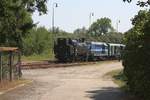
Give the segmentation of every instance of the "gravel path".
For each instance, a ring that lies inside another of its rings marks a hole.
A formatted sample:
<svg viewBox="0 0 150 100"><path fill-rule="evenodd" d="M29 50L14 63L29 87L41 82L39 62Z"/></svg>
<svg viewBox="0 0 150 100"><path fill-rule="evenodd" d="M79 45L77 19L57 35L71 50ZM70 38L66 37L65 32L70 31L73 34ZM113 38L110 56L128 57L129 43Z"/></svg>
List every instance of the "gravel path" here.
<svg viewBox="0 0 150 100"><path fill-rule="evenodd" d="M124 100L125 95L118 89L117 85L112 82L112 80L103 78L103 75L108 72L113 70L122 68L122 67L121 63L116 61L114 62L106 61L108 62L103 62L99 64L82 66L71 67L61 68L40 69L32 70L23 70L24 78L32 80L34 82L29 84L24 87L19 88L0 96L0 100Z"/></svg>

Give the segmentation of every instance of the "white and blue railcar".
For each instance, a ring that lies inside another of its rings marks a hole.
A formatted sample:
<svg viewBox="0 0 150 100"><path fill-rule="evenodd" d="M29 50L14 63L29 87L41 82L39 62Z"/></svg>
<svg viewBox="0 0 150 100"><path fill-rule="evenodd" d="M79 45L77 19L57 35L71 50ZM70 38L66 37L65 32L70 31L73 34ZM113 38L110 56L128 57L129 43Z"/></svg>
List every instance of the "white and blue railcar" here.
<svg viewBox="0 0 150 100"><path fill-rule="evenodd" d="M121 44L109 43L108 42L108 47L109 57L116 58L120 57L121 55L122 50L124 49L125 45Z"/></svg>
<svg viewBox="0 0 150 100"><path fill-rule="evenodd" d="M100 59L104 57L107 57L108 55L108 47L107 43L103 42L90 42L90 48L89 46L90 51L89 49L90 53L90 54L93 58Z"/></svg>

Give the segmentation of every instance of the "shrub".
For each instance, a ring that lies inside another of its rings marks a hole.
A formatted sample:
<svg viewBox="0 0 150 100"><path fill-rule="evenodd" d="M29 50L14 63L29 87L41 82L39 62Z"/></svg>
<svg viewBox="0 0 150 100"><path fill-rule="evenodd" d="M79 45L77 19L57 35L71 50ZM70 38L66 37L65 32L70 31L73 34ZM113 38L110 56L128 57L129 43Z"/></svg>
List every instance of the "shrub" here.
<svg viewBox="0 0 150 100"><path fill-rule="evenodd" d="M146 11L140 11L135 17L132 21L134 27L125 34L125 41L126 45L123 56L124 74L126 75L127 79L127 84L129 87L130 91L138 96L142 97L145 100L150 100L150 12Z"/></svg>
<svg viewBox="0 0 150 100"><path fill-rule="evenodd" d="M52 33L51 33L46 29L43 27L39 27L41 28L34 29L31 31L29 35L25 38L24 37L23 48L23 54L26 55L41 54L46 51L50 51L51 47L52 49L53 42L53 38Z"/></svg>

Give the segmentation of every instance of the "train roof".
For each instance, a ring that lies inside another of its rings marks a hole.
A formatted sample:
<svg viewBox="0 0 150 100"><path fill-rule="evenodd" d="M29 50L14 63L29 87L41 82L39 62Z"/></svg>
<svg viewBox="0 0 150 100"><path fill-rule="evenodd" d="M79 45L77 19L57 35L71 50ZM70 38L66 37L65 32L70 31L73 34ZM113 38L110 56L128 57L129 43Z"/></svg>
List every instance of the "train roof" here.
<svg viewBox="0 0 150 100"><path fill-rule="evenodd" d="M126 46L123 44L119 44L111 43L107 43L111 46Z"/></svg>
<svg viewBox="0 0 150 100"><path fill-rule="evenodd" d="M98 45L102 45L102 44L107 46L107 43L103 42L89 42L92 44Z"/></svg>

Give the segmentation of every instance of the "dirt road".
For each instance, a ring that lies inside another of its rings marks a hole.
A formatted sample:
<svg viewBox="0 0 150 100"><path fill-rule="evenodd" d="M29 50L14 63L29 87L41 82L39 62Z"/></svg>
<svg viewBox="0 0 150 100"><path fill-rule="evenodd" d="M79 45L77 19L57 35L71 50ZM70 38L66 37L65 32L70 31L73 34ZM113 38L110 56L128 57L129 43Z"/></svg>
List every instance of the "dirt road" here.
<svg viewBox="0 0 150 100"><path fill-rule="evenodd" d="M124 99L123 99L125 95L118 89L117 85L112 82L112 80L103 78L103 75L108 72L113 70L122 68L122 66L120 62L104 62L97 64L93 65L79 66L74 67L58 68L43 69L29 70L24 70L23 72L25 80L26 79L33 80L33 83L29 84L24 87L19 88L0 96L0 100L126 100Z"/></svg>

